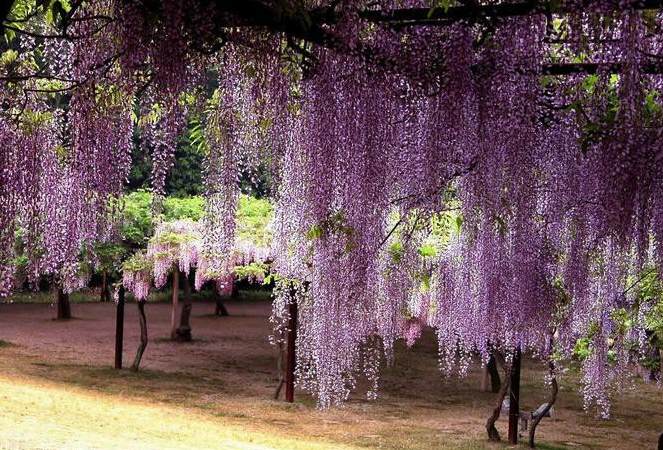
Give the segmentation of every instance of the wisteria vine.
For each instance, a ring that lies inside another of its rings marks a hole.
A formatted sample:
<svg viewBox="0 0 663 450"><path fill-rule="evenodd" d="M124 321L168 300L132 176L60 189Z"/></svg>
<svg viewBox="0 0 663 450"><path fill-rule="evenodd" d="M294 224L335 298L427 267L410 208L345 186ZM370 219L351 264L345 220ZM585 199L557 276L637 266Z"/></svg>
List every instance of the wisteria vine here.
<svg viewBox="0 0 663 450"><path fill-rule="evenodd" d="M578 339L589 339L590 355L584 362L585 400L607 416L609 392L630 364L629 344L641 334L642 322L625 329L619 321L621 310L641 307L630 288L647 266L663 268L663 108L661 67L663 18L659 10L641 10L639 2L562 2L557 11L540 9L512 17L466 16L440 23L433 13L417 20L401 19L388 11L431 6L423 0L304 2L311 10L283 9L280 18L265 13L272 2L262 2L262 16L245 17L241 9L216 10L213 2L164 0L154 9L131 2L96 0L81 3L53 17L17 10L6 21L20 23L0 60L0 103L0 295L12 291L15 231L21 228L33 281L41 274L52 274L69 291L81 283L83 260L113 224L106 221L109 199L120 194L130 166L131 148L136 139L152 150L154 192L161 192L181 131L194 116L205 127L207 209L200 247L179 262L182 268L197 263L201 279L222 278L230 271L239 176L265 162L272 168L277 206L272 253L277 280L273 317L277 325L287 318L289 302L299 302L298 377L300 384L315 394L323 407L347 400L362 373L376 390L381 360L392 360L395 340L415 341L425 325L436 329L442 370L464 372L477 353L485 362L493 351L509 353L519 348L547 358L571 355ZM147 296L152 277L161 285L167 265L153 258L159 251L139 256L123 282L141 298Z"/></svg>

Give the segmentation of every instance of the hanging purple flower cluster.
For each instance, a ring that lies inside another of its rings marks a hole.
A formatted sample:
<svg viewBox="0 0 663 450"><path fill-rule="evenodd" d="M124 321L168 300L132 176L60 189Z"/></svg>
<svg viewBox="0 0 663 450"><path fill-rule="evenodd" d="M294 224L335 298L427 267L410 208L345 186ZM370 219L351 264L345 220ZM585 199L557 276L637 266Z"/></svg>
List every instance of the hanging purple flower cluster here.
<svg viewBox="0 0 663 450"><path fill-rule="evenodd" d="M162 21L148 17L133 4L102 0L78 4L72 9L50 19L28 8L25 18L17 9L19 27L3 57L0 73L5 80L0 90L3 106L0 122L2 129L2 193L0 269L0 293L7 295L11 289L16 229L21 231L29 281L35 283L39 275L52 275L56 283L69 292L85 284L86 265L92 257L94 243L109 236L109 201L121 193L130 169L135 123L135 99L139 98L141 117L137 120L144 143L153 149L154 190L161 193L167 170L171 166L178 135L183 128L186 106L179 97L183 92L200 82L201 63L187 43L194 39L185 32L183 13L186 1L163 1ZM141 38L136 36L129 26L135 26Z"/></svg>
<svg viewBox="0 0 663 450"><path fill-rule="evenodd" d="M239 177L241 172L246 172L252 179L266 150L266 127L263 118L264 101L261 89L261 79L267 72L257 63L241 63L249 58L238 48L229 45L220 61L216 62L219 86L204 110L205 133L207 150L205 170L206 202L206 211L204 219L203 247L204 263L197 283L202 284L207 279L220 279L232 271L236 262L234 256L237 203L239 198Z"/></svg>

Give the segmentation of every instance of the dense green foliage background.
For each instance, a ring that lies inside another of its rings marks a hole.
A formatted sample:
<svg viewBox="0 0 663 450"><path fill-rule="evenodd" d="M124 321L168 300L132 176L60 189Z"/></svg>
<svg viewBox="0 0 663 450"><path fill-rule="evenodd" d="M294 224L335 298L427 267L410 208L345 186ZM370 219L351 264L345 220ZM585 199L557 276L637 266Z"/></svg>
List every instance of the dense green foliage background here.
<svg viewBox="0 0 663 450"><path fill-rule="evenodd" d="M200 147L192 138L189 132L180 137L175 156L174 164L166 179L165 191L167 196L182 197L188 197L202 195L204 191L203 175L204 171L204 148ZM149 150L140 145L135 145L132 154L132 166L127 187L128 192L142 189L147 190L151 188L150 176L151 178L152 163ZM257 198L265 198L270 194L271 176L269 164L261 163L255 168L253 176L247 171L242 172L240 182L242 192Z"/></svg>
<svg viewBox="0 0 663 450"><path fill-rule="evenodd" d="M122 223L121 232L123 243L132 248L140 248L145 246L153 232L154 225L157 220L169 221L187 218L196 221L201 220L204 215L205 199L201 196L177 197L172 195L164 200L162 217L155 217L151 208L152 194L145 190L138 190L127 194L121 199ZM268 246L271 240L271 231L269 225L273 216L273 205L267 200L242 194L239 199L236 221L238 238L263 246Z"/></svg>

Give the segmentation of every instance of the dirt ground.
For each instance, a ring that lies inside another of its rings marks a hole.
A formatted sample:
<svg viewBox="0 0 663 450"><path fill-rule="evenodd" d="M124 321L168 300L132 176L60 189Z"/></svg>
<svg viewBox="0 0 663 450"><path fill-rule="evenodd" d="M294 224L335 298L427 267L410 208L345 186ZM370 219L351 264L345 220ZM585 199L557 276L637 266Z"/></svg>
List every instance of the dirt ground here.
<svg viewBox="0 0 663 450"><path fill-rule="evenodd" d="M202 301L194 304L192 319L194 342L178 343L168 341L170 305L155 302L146 306L150 339L140 373L113 370L115 318L115 304L73 303L74 320L54 321L55 309L47 304L0 304L0 443L0 448L288 448L473 449L506 447L485 442L484 422L494 402L494 394L479 392L480 371L477 367L466 379L444 379L437 369L436 346L431 332L411 349L398 348L395 366L384 370L380 399L369 403L359 393L344 407L319 412L312 397L298 391L295 405L272 400L277 380L275 349L268 343L270 306L267 301L243 300L227 303L231 317L213 317L214 304ZM619 395L613 406L613 419L604 422L582 411L576 375L572 370L562 377L560 394L554 417L543 421L537 434L540 448L653 449L658 436L663 430L663 390L634 380L636 388ZM546 399L542 368L535 361L527 361L523 368L521 396L523 407L533 409ZM136 304L126 304L124 365L131 364L139 336ZM146 423L130 418L138 414L154 414ZM501 434L506 435L504 417L498 423Z"/></svg>

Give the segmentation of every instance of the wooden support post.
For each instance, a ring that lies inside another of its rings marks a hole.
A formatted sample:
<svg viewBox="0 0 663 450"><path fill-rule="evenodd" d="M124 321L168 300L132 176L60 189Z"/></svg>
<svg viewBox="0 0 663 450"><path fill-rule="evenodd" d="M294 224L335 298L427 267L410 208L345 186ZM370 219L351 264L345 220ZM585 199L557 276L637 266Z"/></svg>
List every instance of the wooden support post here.
<svg viewBox="0 0 663 450"><path fill-rule="evenodd" d="M115 351L115 369L122 369L123 337L124 319L125 291L123 286L120 286L118 293L118 302L116 308L116 328Z"/></svg>
<svg viewBox="0 0 663 450"><path fill-rule="evenodd" d="M509 408L508 440L510 444L517 444L518 442L519 408L519 395L520 381L521 359L521 349L518 347L513 357L512 368L510 375L511 379L510 385Z"/></svg>
<svg viewBox="0 0 663 450"><path fill-rule="evenodd" d="M179 308L178 307L179 281L179 268L175 264L173 268L172 281L172 296L171 319L171 339L175 340L178 337L176 332L178 324L177 320Z"/></svg>
<svg viewBox="0 0 663 450"><path fill-rule="evenodd" d="M182 272L180 275L183 287L183 303L181 311L180 322L179 326L176 331L177 340L184 342L188 342L192 340L192 336L190 318L192 309L191 286L189 279L189 274Z"/></svg>
<svg viewBox="0 0 663 450"><path fill-rule="evenodd" d="M297 304L295 299L293 298L289 306L289 314L286 355L285 394L286 401L292 403L294 400L294 389L296 360L296 344L297 322Z"/></svg>

